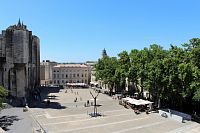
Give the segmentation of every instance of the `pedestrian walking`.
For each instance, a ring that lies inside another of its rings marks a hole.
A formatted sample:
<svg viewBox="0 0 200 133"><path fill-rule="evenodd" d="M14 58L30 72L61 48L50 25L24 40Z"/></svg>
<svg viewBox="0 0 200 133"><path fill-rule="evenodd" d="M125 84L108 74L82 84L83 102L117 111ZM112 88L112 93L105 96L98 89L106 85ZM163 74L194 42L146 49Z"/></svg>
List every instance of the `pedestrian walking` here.
<svg viewBox="0 0 200 133"><path fill-rule="evenodd" d="M87 107L89 104L89 100L87 100Z"/></svg>

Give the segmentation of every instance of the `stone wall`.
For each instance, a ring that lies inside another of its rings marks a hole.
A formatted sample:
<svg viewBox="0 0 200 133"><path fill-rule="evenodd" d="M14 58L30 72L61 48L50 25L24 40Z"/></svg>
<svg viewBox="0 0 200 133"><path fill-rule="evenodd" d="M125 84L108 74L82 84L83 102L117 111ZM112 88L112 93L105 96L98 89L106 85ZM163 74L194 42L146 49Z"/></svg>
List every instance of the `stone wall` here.
<svg viewBox="0 0 200 133"><path fill-rule="evenodd" d="M26 58L30 55L28 54L29 50L29 33L28 31L14 30L13 33L13 50L14 56L13 54L14 62L12 63L28 63L28 58Z"/></svg>
<svg viewBox="0 0 200 133"><path fill-rule="evenodd" d="M29 97L32 91L33 92L40 84L40 41L38 37L33 35L31 31L27 30L25 25L21 24L19 20L18 25L14 25L9 27L4 31L2 31L2 33L0 37L0 84L9 90L9 94L15 97Z"/></svg>

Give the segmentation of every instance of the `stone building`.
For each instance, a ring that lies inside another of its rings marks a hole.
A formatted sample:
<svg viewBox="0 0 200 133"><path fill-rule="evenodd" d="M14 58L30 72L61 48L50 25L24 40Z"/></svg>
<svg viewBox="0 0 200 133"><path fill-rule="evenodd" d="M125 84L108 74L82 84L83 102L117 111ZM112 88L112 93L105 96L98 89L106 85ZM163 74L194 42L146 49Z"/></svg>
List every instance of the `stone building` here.
<svg viewBox="0 0 200 133"><path fill-rule="evenodd" d="M0 34L0 85L4 86L8 90L10 95L15 97L22 98L27 98L34 90L34 89L40 85L40 41L38 37L32 34L33 33L26 28L28 27L19 21L18 24L10 26L5 30L2 31L2 34Z"/></svg>
<svg viewBox="0 0 200 133"><path fill-rule="evenodd" d="M60 64L58 65L53 67L53 84L56 85L67 85L67 83L83 83L88 84L90 83L90 79L91 67L87 65L83 64Z"/></svg>
<svg viewBox="0 0 200 133"><path fill-rule="evenodd" d="M96 74L95 64L98 62L94 61L87 61L86 64L91 67L90 80L90 85L93 86L98 86L99 83L98 82L96 79L95 72Z"/></svg>
<svg viewBox="0 0 200 133"><path fill-rule="evenodd" d="M40 74L41 84L42 86L46 86L52 84L52 77L53 73L52 72L53 66L55 66L58 64L56 62L52 62L49 60L43 60L40 64Z"/></svg>

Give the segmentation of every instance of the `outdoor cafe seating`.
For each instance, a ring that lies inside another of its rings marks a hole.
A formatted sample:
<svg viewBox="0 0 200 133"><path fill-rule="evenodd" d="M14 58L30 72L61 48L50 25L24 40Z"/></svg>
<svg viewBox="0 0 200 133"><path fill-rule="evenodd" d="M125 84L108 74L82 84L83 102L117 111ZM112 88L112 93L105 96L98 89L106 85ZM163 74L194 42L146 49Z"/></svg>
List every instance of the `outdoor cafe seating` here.
<svg viewBox="0 0 200 133"><path fill-rule="evenodd" d="M140 99L138 100L133 98L127 97L126 98L122 98L122 100L123 101L119 102L119 104L124 105L125 108L129 108L127 106L131 107L134 111L136 114L140 114L140 112L142 112L146 111L147 115L149 112L150 109L151 111L152 105L153 102L146 100Z"/></svg>

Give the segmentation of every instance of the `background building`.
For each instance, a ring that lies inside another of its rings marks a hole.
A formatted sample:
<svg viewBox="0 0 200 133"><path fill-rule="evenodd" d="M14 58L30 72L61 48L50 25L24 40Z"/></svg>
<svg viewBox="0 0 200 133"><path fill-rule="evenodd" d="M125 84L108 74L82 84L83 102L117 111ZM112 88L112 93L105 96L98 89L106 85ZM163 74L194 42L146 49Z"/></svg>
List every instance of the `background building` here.
<svg viewBox="0 0 200 133"><path fill-rule="evenodd" d="M83 83L88 84L90 83L90 79L91 67L89 65L83 64L60 64L58 65L53 67L53 84L56 85L67 85L67 83Z"/></svg>
<svg viewBox="0 0 200 133"><path fill-rule="evenodd" d="M9 90L9 94L15 97L28 97L34 90L34 89L40 85L40 41L38 37L33 35L32 36L32 31L27 30L27 26L20 22L20 19L18 23L19 24L8 27L6 30L3 30L1 35L0 36L0 84Z"/></svg>
<svg viewBox="0 0 200 133"><path fill-rule="evenodd" d="M95 64L98 62L94 61L87 61L86 63L89 67L90 65L91 70L90 77L90 85L93 86L98 86L98 82L96 80L96 76L95 75L96 71L95 68Z"/></svg>
<svg viewBox="0 0 200 133"><path fill-rule="evenodd" d="M105 47L102 52L102 58L108 57Z"/></svg>
<svg viewBox="0 0 200 133"><path fill-rule="evenodd" d="M55 66L58 64L56 62L52 62L49 60L42 60L44 61L40 63L40 73L41 85L44 86L52 84L52 78L53 72L52 74L53 70L52 72L53 66Z"/></svg>

